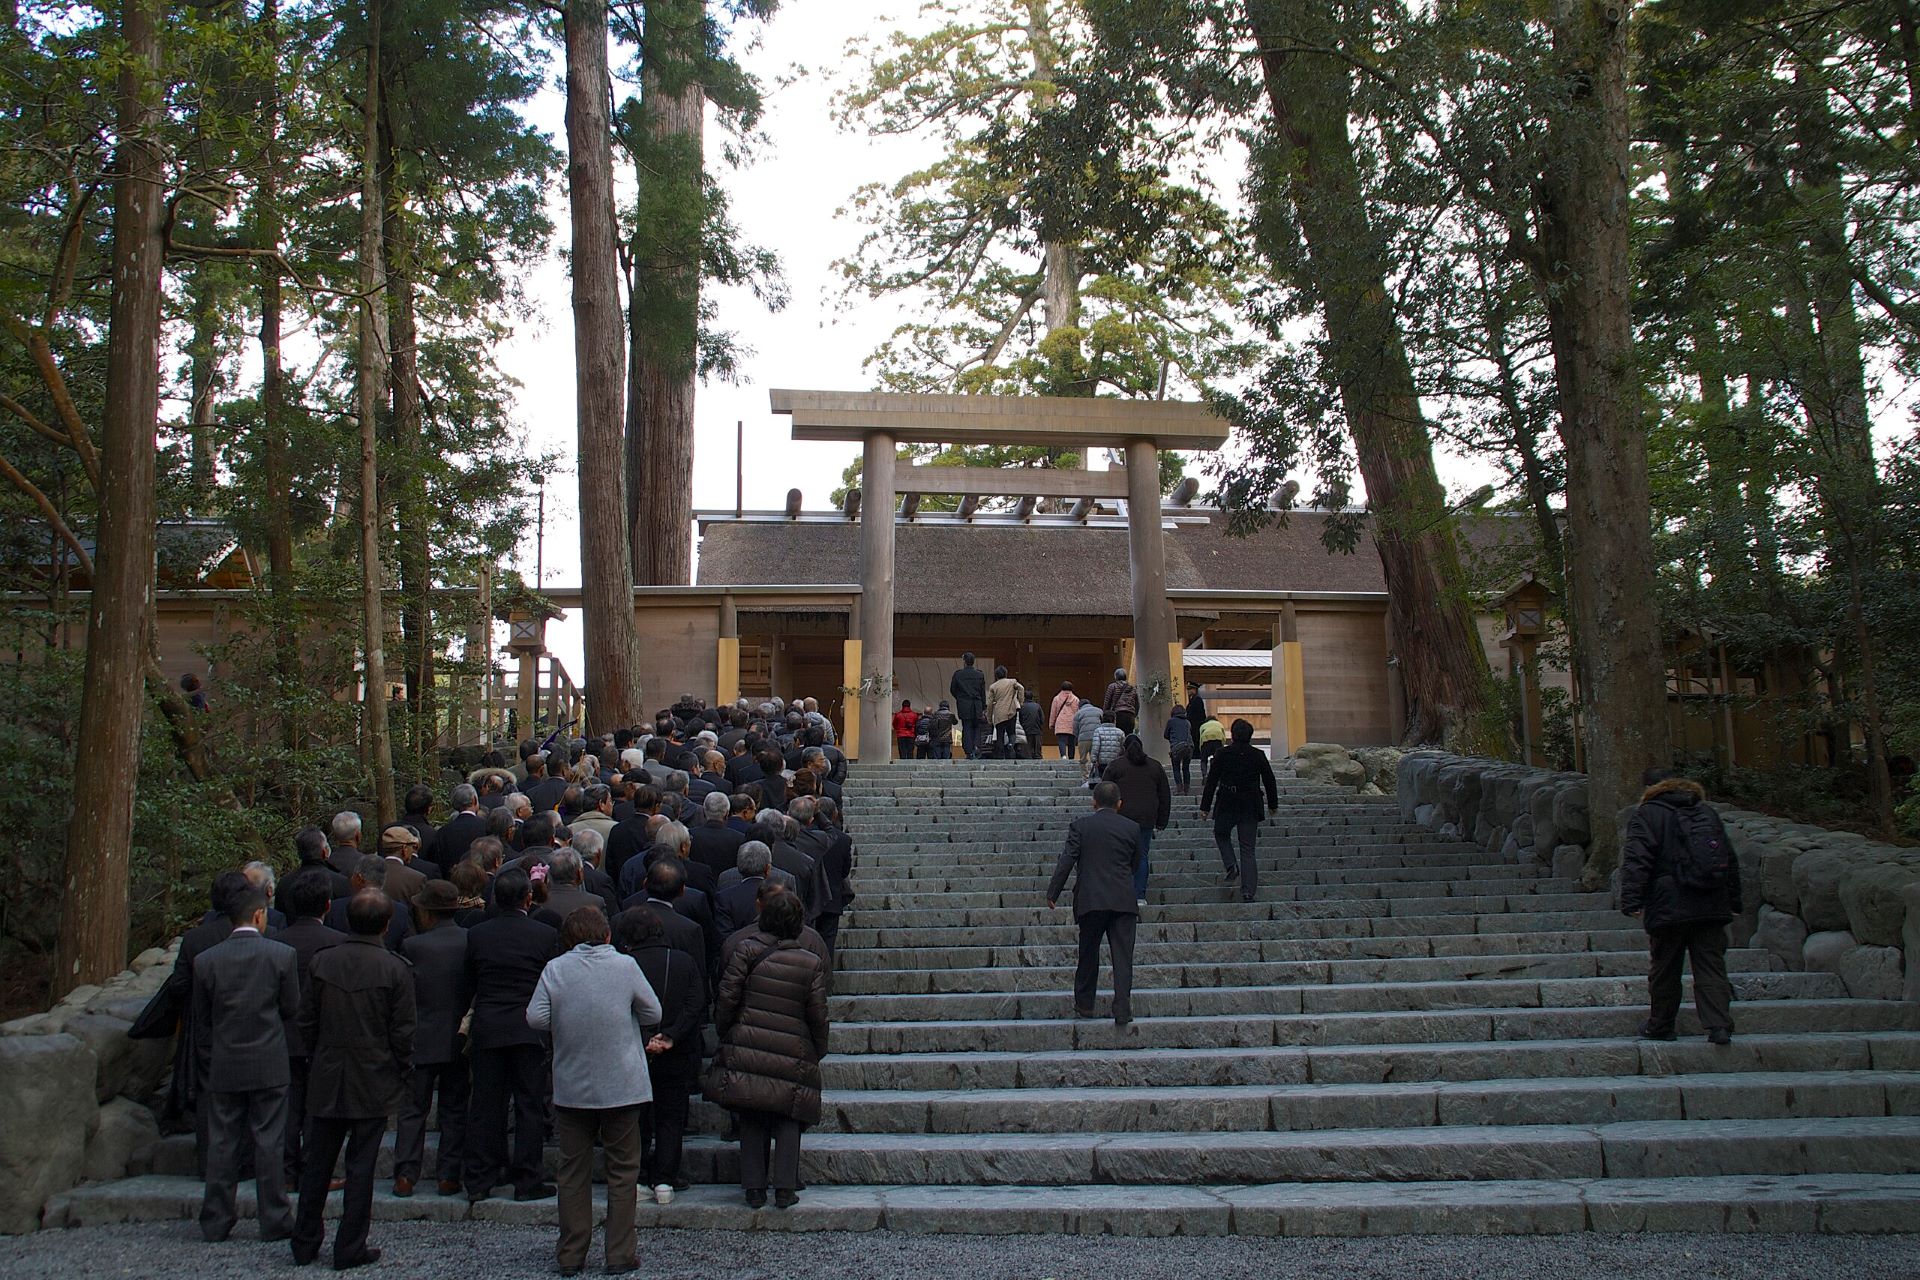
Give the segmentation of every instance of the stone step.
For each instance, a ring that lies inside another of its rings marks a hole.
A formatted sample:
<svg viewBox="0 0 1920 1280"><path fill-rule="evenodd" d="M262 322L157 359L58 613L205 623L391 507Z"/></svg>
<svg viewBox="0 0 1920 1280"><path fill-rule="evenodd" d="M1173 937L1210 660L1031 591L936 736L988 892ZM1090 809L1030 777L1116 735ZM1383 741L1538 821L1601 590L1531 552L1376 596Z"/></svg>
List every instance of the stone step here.
<svg viewBox="0 0 1920 1280"><path fill-rule="evenodd" d="M1213 989L1218 987L1380 982L1463 982L1484 979L1521 979L1628 978L1643 984L1647 963L1645 950L1551 954L1423 957L1198 965L1135 965L1135 993L1148 989ZM835 974L834 990L841 995L995 994L1030 991L1064 996L1073 981L1071 965L1048 968L906 969L842 970ZM1736 974L1782 973L1779 960L1768 952L1745 949L1729 952L1729 969Z"/></svg>
<svg viewBox="0 0 1920 1280"><path fill-rule="evenodd" d="M1336 918L1425 915L1603 911L1610 909L1610 894L1472 893L1472 886L1463 886L1463 893L1433 896L1438 885L1388 886L1410 891L1374 894L1352 886L1285 886L1300 896L1264 898L1243 904L1231 886L1216 891L1215 901L1165 901L1162 890L1149 880L1149 902L1138 927L1183 924L1237 927L1274 921L1287 922L1318 916ZM1059 915L1031 897L1021 904L960 909L925 908L916 910L868 909L862 894L843 919L842 929L861 928L888 932L923 929L1022 929L1060 926ZM1232 900L1216 900L1221 892L1232 892Z"/></svg>
<svg viewBox="0 0 1920 1280"><path fill-rule="evenodd" d="M1197 965L1303 960L1491 955L1527 952L1540 954L1624 950L1645 946L1645 933L1635 929L1473 934L1383 934L1379 936L1317 936L1303 927L1299 938L1256 942L1142 943L1136 950L1136 964ZM1072 945L1021 947L928 947L880 951L844 948L835 955L838 971L879 968L966 969L1007 965L1055 967L1073 965L1077 952Z"/></svg>
<svg viewBox="0 0 1920 1280"><path fill-rule="evenodd" d="M1452 1009L1625 1007L1643 1009L1646 1001L1644 978L1610 977L1539 981L1497 979L1176 988L1135 985L1131 998L1135 1017L1193 1017L1236 1018L1243 1015ZM1070 1018L1073 998L1064 986L1048 992L913 994L835 994L829 1002L833 1022L937 1022L967 1020L1056 1020ZM1784 972L1732 974L1735 1000L1743 1002L1802 999L1845 1000L1847 990L1837 974Z"/></svg>
<svg viewBox="0 0 1920 1280"><path fill-rule="evenodd" d="M1262 892L1271 888L1278 899L1289 899L1284 890L1308 887L1355 885L1428 885L1430 894L1448 894L1482 885L1511 884L1514 892L1563 893L1579 892L1576 879L1529 875L1525 868L1509 865L1464 867L1408 866L1311 870L1292 867L1261 867ZM899 905L919 909L964 909L994 905L1030 906L1032 886L1045 883L1052 866L1022 874L978 877L885 875L856 861L856 886L860 903L902 896L911 900ZM1211 875L1212 884L1190 888L1161 888L1168 893L1204 893L1219 887L1218 871Z"/></svg>
<svg viewBox="0 0 1920 1280"><path fill-rule="evenodd" d="M1201 1086L1300 1084L1363 1084L1771 1071L1920 1071L1920 1034L1908 1031L1740 1033L1728 1047L1707 1045L1690 1010L1681 1011L1681 1040L1655 1043L1625 1036L1574 1039L1442 1044L1393 1044L1175 1049L1139 1047L1033 1052L971 1051L830 1057L822 1063L826 1087L833 1090L931 1090L1098 1087L1153 1089Z"/></svg>
<svg viewBox="0 0 1920 1280"><path fill-rule="evenodd" d="M1230 1017L1142 1017L1124 1028L1107 1019L957 1019L938 1022L838 1022L829 1030L830 1053L847 1055L978 1052L1048 1052L1134 1048L1246 1048L1414 1044L1483 1044L1487 1042L1598 1039L1633 1035L1646 1017L1643 1007L1593 1007L1567 1008L1390 1010L1358 1013L1240 1014ZM1807 999L1742 1003L1736 1013L1740 1029L1759 1035L1814 1031L1920 1031L1920 1004L1898 1001Z"/></svg>
<svg viewBox="0 0 1920 1280"><path fill-rule="evenodd" d="M1400 1182L1567 1178L1849 1174L1920 1175L1920 1115L1749 1120L1629 1121L1598 1125L1459 1126L1291 1132L1000 1134L810 1134L802 1144L801 1177L809 1186L886 1183L907 1185L1254 1184L1273 1182ZM693 1182L734 1182L738 1176L738 1147L716 1138L689 1138L685 1151Z"/></svg>
<svg viewBox="0 0 1920 1280"><path fill-rule="evenodd" d="M1026 1234L1155 1236L1352 1237L1404 1234L1531 1235L1535 1234L1756 1231L1775 1233L1893 1232L1910 1230L1920 1211L1920 1177L1828 1174L1797 1177L1739 1176L1391 1183L1273 1183L1249 1186L842 1186L810 1188L792 1210L748 1210L735 1187L695 1187L663 1208L643 1199L638 1207L638 1227L698 1230L893 1231L920 1234ZM199 1211L201 1184L192 1178L151 1176L77 1189L55 1198L48 1227L193 1220ZM374 1221L470 1221L550 1228L557 1224L555 1200L521 1203L495 1198L469 1207L464 1198L421 1194L398 1200L382 1185L374 1199ZM252 1185L241 1184L238 1209L245 1219L257 1215ZM594 1226L605 1218L604 1192L596 1187ZM338 1217L340 1195L331 1198L329 1217Z"/></svg>

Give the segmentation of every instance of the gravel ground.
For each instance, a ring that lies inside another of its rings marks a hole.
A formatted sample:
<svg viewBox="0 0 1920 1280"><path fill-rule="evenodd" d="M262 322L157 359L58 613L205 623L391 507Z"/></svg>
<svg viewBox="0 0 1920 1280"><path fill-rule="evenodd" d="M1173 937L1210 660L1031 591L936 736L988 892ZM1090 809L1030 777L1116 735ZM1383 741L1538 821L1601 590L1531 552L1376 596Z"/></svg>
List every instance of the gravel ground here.
<svg viewBox="0 0 1920 1280"><path fill-rule="evenodd" d="M975 1280L1218 1280L1271 1276L1294 1280L1591 1280L1617 1276L1645 1280L1708 1280L1762 1277L1770 1280L1913 1280L1920 1275L1920 1236L1564 1236L1537 1238L1405 1237L1363 1240L1136 1239L1041 1236L997 1237L667 1231L642 1235L641 1274L651 1280L868 1280L954 1276ZM215 1247L200 1242L194 1224L184 1222L53 1231L0 1240L0 1278L144 1277L153 1280L246 1280L296 1272L284 1247L238 1238ZM553 1274L553 1230L472 1224L376 1223L371 1239L386 1255L367 1275L493 1280Z"/></svg>

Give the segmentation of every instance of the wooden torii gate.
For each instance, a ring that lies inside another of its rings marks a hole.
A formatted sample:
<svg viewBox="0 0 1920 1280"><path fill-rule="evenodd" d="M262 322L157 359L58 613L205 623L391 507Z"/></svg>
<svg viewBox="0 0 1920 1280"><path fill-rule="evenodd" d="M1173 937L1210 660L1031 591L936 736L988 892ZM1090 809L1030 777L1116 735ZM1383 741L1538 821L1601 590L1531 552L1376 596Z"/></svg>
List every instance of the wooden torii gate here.
<svg viewBox="0 0 1920 1280"><path fill-rule="evenodd" d="M794 440L860 442L863 446L861 525L861 608L857 627L858 655L849 657L850 685L862 690L846 720L872 759L889 759L892 678L894 671L894 580L896 504L905 493L910 504L921 494L1021 497L1027 514L1039 498L1072 498L1082 518L1098 498L1127 500L1136 685L1171 690L1178 639L1167 594L1159 469L1159 450L1212 451L1226 443L1229 425L1201 403L1169 401L791 390L772 390L772 412L791 416ZM1111 448L1124 452L1125 469L1095 472L897 465L898 444L1023 445L1067 449ZM1138 731L1151 752L1165 759L1164 725L1169 703L1143 697Z"/></svg>

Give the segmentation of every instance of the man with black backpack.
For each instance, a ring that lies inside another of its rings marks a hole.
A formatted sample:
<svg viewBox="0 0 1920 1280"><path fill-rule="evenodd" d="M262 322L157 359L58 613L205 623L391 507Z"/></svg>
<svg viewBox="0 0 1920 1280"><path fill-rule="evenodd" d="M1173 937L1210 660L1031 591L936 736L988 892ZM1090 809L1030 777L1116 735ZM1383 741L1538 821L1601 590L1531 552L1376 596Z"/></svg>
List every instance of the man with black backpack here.
<svg viewBox="0 0 1920 1280"><path fill-rule="evenodd" d="M1683 963L1691 957L1696 1009L1710 1043L1727 1046L1732 1039L1731 990L1726 968L1727 924L1742 910L1739 865L1732 843L1700 785L1664 769L1649 769L1643 777L1646 790L1628 823L1621 874L1621 908L1642 922L1650 942L1650 1014L1640 1033L1646 1039L1674 1041Z"/></svg>

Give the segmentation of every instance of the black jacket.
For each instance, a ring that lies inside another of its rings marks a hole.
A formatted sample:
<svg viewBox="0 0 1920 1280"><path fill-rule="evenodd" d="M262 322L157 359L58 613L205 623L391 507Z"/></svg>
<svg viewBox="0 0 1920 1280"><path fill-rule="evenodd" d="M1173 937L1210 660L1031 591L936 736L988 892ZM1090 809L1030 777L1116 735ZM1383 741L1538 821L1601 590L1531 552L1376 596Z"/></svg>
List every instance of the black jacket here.
<svg viewBox="0 0 1920 1280"><path fill-rule="evenodd" d="M467 969L468 943L467 932L449 919L429 931L415 933L403 942L399 954L413 966L416 1007L415 1063L429 1066L457 1061L460 1056L459 1027L472 1001L471 979Z"/></svg>
<svg viewBox="0 0 1920 1280"><path fill-rule="evenodd" d="M473 841L486 834L486 819L477 812L462 812L453 817L437 831L425 847L432 860L444 871L449 871L461 861Z"/></svg>
<svg viewBox="0 0 1920 1280"><path fill-rule="evenodd" d="M321 951L345 941L348 935L326 925L317 918L308 918L295 921L272 935L273 939L293 948L296 955L300 992L302 999L308 986L312 961ZM304 1058L309 1055L298 1034L297 1022L290 1020L288 1028L289 1052L293 1058Z"/></svg>
<svg viewBox="0 0 1920 1280"><path fill-rule="evenodd" d="M1099 810L1075 820L1069 827L1064 848L1058 860L1046 894L1048 902L1057 902L1070 876L1077 872L1074 891L1074 911L1076 918L1098 910L1138 915L1134 886L1134 870L1140 858L1138 825L1114 810Z"/></svg>
<svg viewBox="0 0 1920 1280"><path fill-rule="evenodd" d="M291 1081L286 1023L296 1016L301 1001L297 959L292 948L250 930L235 930L225 940L198 956L193 967L192 1018L198 1073L213 1092L243 1092L284 1087Z"/></svg>
<svg viewBox="0 0 1920 1280"><path fill-rule="evenodd" d="M635 815L617 823L608 836L603 858L603 870L617 886L620 882L626 863L644 854L649 846L646 834L647 823L652 814Z"/></svg>
<svg viewBox="0 0 1920 1280"><path fill-rule="evenodd" d="M746 834L734 830L723 823L715 825L704 822L690 829L691 847L689 853L689 861L708 867L716 877L736 867L739 847L747 840Z"/></svg>
<svg viewBox="0 0 1920 1280"><path fill-rule="evenodd" d="M1150 756L1142 765L1135 765L1123 755L1107 767L1103 774L1104 780L1117 784L1121 793L1121 815L1140 825L1157 831L1166 829L1171 817L1171 792L1166 769Z"/></svg>
<svg viewBox="0 0 1920 1280"><path fill-rule="evenodd" d="M483 1049L544 1043L542 1035L527 1024L526 1011L545 965L560 951L558 931L517 911L508 911L478 923L467 931L467 969L473 995L471 1034L474 1048Z"/></svg>
<svg viewBox="0 0 1920 1280"><path fill-rule="evenodd" d="M1706 805L1704 788L1686 779L1670 779L1648 788L1628 822L1621 869L1621 908L1628 916L1643 911L1642 924L1648 930L1684 925L1727 923L1742 911L1742 890L1738 857L1716 813ZM1685 847L1688 822L1696 821L1726 845L1727 879L1712 889L1700 889L1681 884L1675 876L1676 861Z"/></svg>
<svg viewBox="0 0 1920 1280"><path fill-rule="evenodd" d="M1237 817L1258 817L1260 810L1261 792L1264 788L1266 809L1270 811L1278 807L1277 788L1270 761L1252 745L1230 744L1214 756L1209 767L1200 806L1203 811L1213 810L1217 798L1221 813Z"/></svg>
<svg viewBox="0 0 1920 1280"><path fill-rule="evenodd" d="M828 969L820 957L796 940L779 941L756 932L735 949L718 986L715 1014L722 1045L701 1085L707 1099L729 1109L783 1115L808 1125L818 1123L822 1113L820 1060L828 1050Z"/></svg>
<svg viewBox="0 0 1920 1280"><path fill-rule="evenodd" d="M663 1018L656 1032L673 1041L674 1048L662 1055L649 1055L650 1073L656 1077L688 1079L697 1073L701 1048L700 1028L705 1023L707 1006L706 982L698 966L663 940L639 946L631 954L660 1000Z"/></svg>
<svg viewBox="0 0 1920 1280"><path fill-rule="evenodd" d="M713 903L717 931L723 940L734 932L757 921L757 893L765 877L756 876L738 880L716 894Z"/></svg>
<svg viewBox="0 0 1920 1280"><path fill-rule="evenodd" d="M275 908L284 915L286 908L285 897L286 887L293 875L314 867L327 874L330 884L329 899L351 895L351 885L347 876L341 874L325 860L315 862L304 862L292 872L288 873L279 880L274 903Z"/></svg>
<svg viewBox="0 0 1920 1280"><path fill-rule="evenodd" d="M963 666L955 671L951 677L949 691L954 712L962 722L976 721L985 713L987 681L985 673L977 667Z"/></svg>
<svg viewBox="0 0 1920 1280"><path fill-rule="evenodd" d="M707 933L698 922L681 913L677 903L670 903L657 899L648 898L631 904L652 912L662 923L667 944L688 956L699 966L703 981L708 978L709 949Z"/></svg>
<svg viewBox="0 0 1920 1280"><path fill-rule="evenodd" d="M356 935L316 956L299 1015L300 1034L312 1050L305 1111L310 1118L363 1119L390 1115L398 1109L412 1065L416 1013L413 975L405 961L388 951L377 938Z"/></svg>

